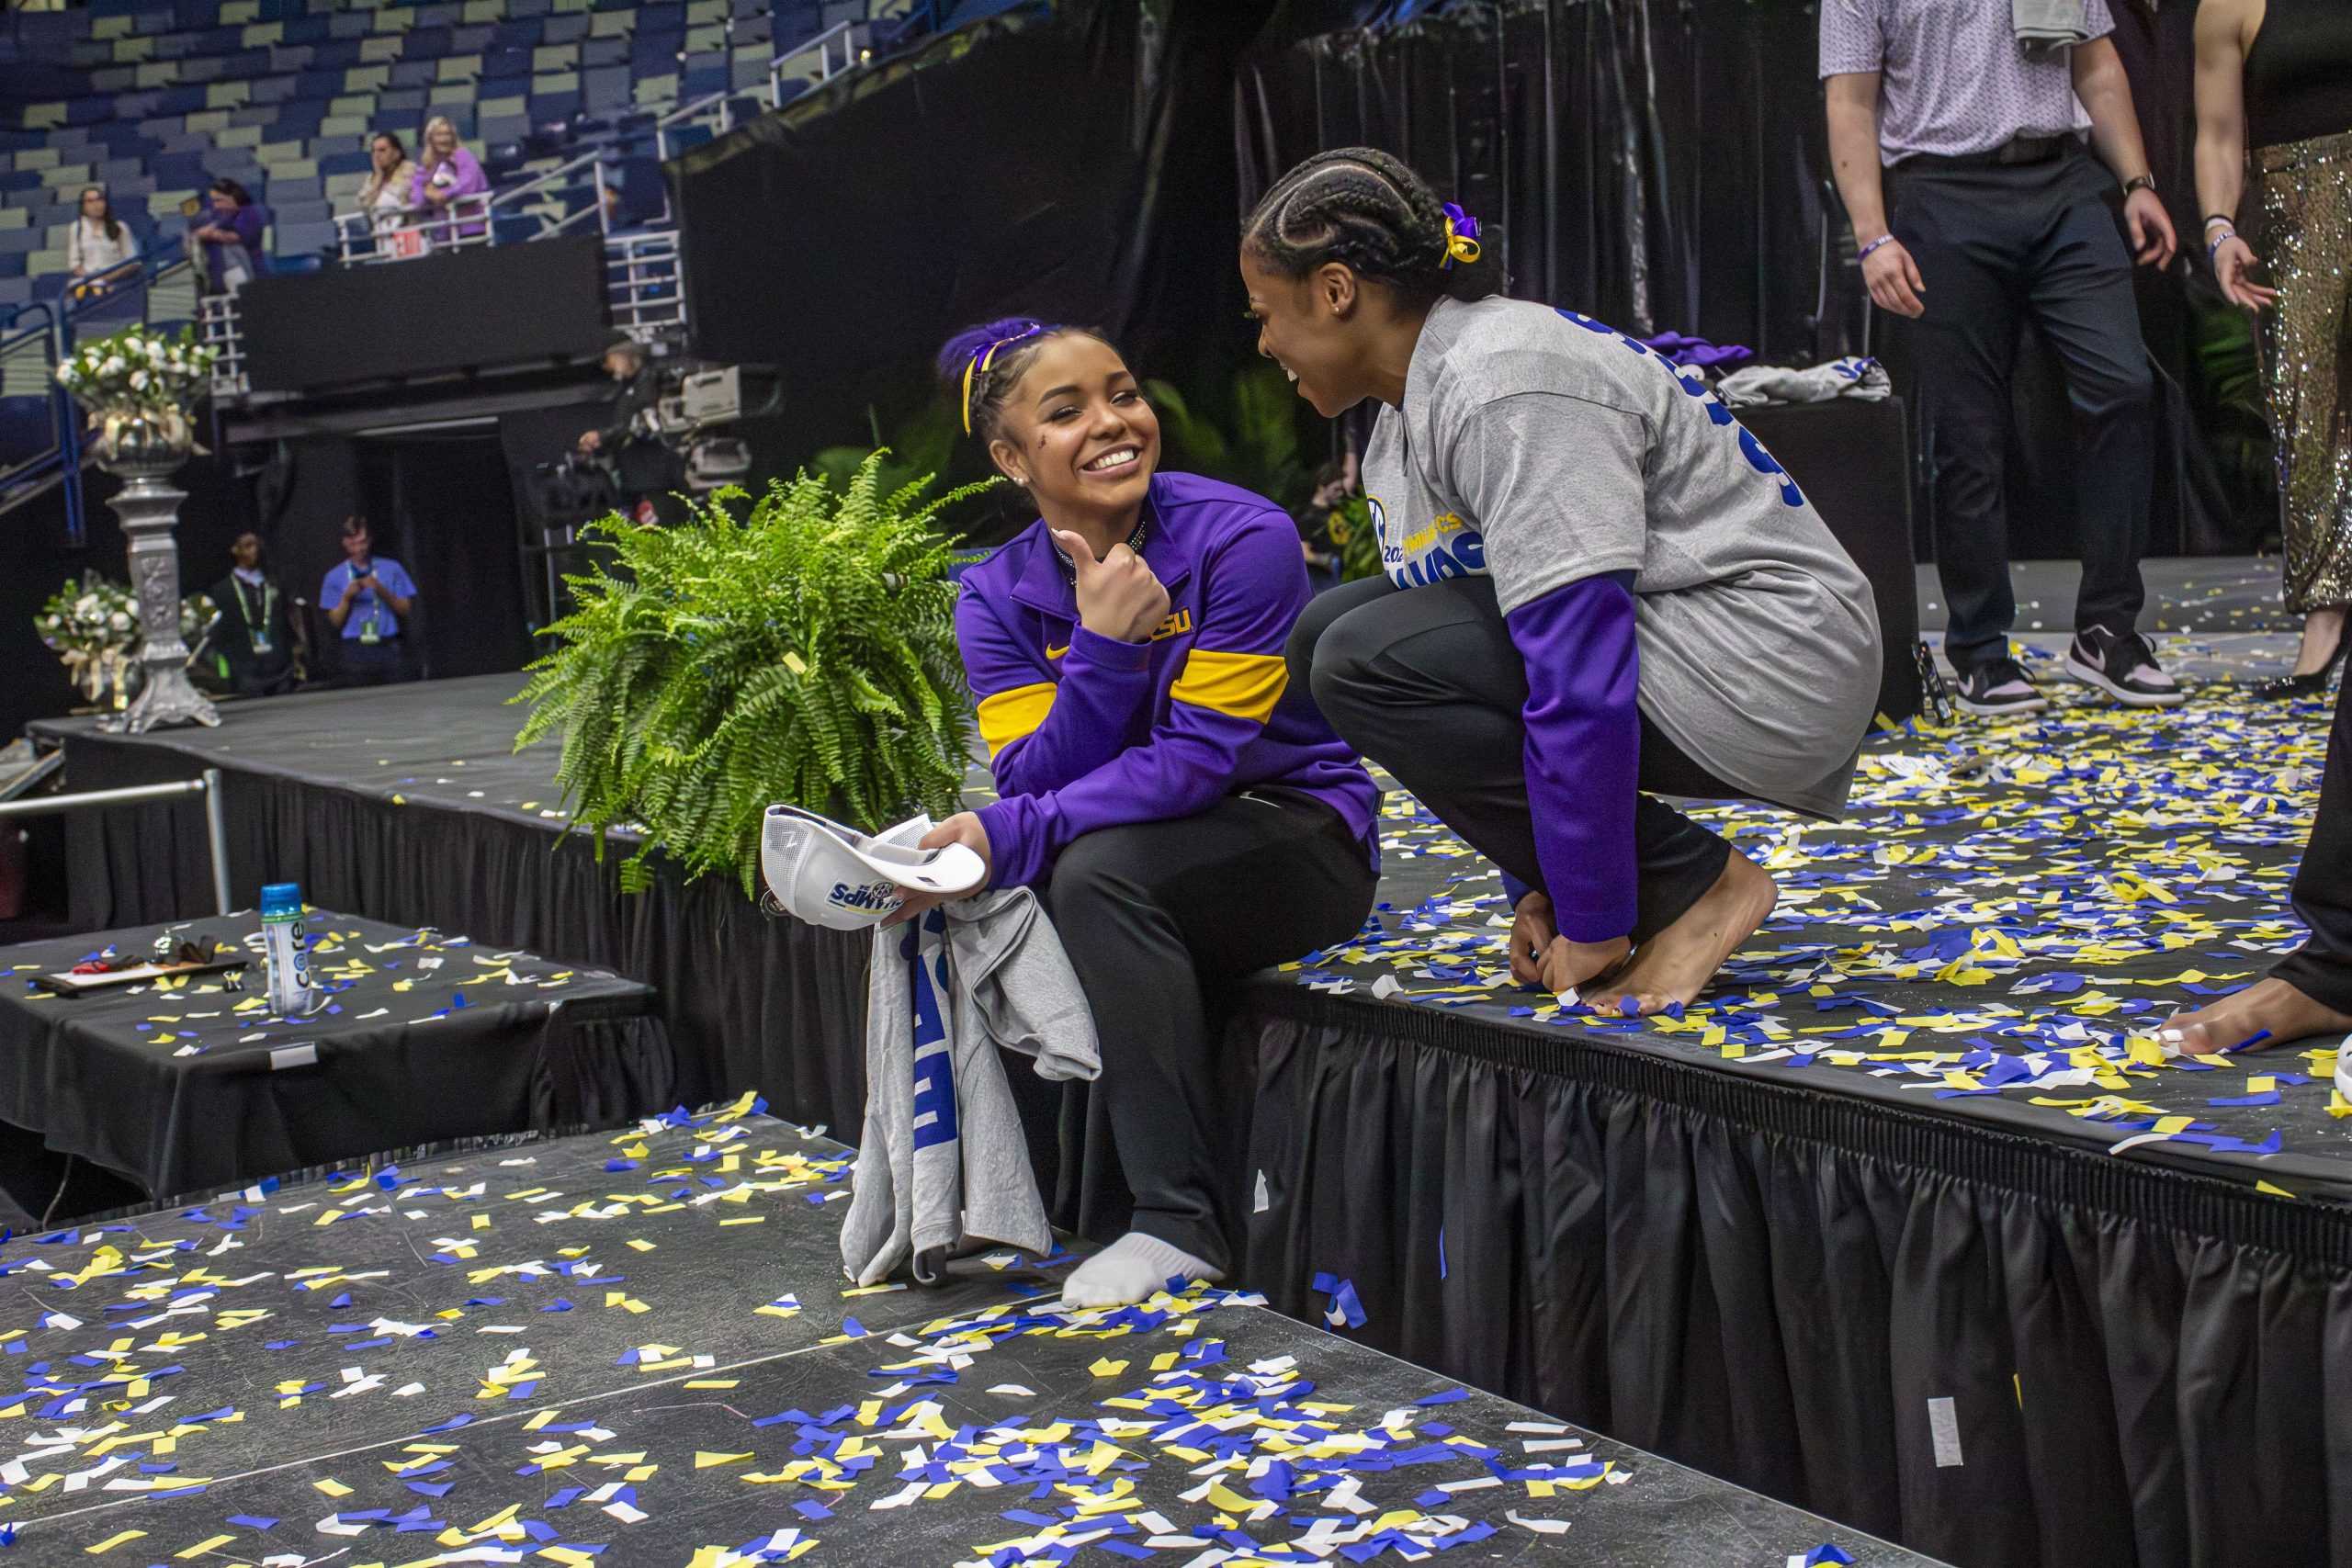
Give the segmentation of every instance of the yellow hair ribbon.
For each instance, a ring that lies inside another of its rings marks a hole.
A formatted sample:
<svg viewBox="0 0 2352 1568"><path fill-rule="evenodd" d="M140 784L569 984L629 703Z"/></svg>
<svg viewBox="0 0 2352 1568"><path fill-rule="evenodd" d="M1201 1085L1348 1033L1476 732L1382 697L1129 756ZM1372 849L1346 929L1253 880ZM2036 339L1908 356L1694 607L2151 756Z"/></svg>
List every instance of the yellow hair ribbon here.
<svg viewBox="0 0 2352 1568"><path fill-rule="evenodd" d="M1022 331L992 342L982 351L976 353L967 367L962 384L963 428L967 436L972 434L972 391L976 376L986 372L998 350L1006 345L1036 334L1044 329L1034 321Z"/></svg>
<svg viewBox="0 0 2352 1568"><path fill-rule="evenodd" d="M1474 264L1479 259L1481 248L1477 239L1458 233L1453 219L1449 216L1444 220L1445 247L1449 259L1465 264Z"/></svg>

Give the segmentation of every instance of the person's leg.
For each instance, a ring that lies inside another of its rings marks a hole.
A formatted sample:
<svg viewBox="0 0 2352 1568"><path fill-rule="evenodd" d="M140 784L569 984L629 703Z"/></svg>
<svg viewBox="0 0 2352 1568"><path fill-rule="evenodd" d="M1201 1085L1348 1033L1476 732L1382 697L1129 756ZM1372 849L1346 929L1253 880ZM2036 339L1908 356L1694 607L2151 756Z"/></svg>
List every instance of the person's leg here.
<svg viewBox="0 0 2352 1568"><path fill-rule="evenodd" d="M1679 749L1645 716L1641 725L1641 809L1672 816L1680 836L1668 841L1690 847L1654 889L1650 863L1644 860L1641 895L1646 919L1653 897L1672 914L1654 924L1624 967L1583 989L1581 998L1599 1011L1648 1015L1696 1000L1732 953L1769 919L1777 902L1777 886L1766 871L1711 831L1687 819L1647 792L1705 799L1747 798L1747 792L1721 779Z"/></svg>
<svg viewBox="0 0 2352 1568"><path fill-rule="evenodd" d="M2205 1008L2171 1019L2159 1032L2165 1043L2189 1054L2227 1050L2262 1033L2266 1046L2329 1032L2352 1033L2352 680L2339 687L2318 807L2291 893L2293 908L2311 931L2303 946L2274 965L2268 977Z"/></svg>
<svg viewBox="0 0 2352 1568"><path fill-rule="evenodd" d="M1103 1066L1093 1091L1102 1095L1135 1209L1129 1235L1072 1274L1064 1297L1072 1305L1104 1305L1142 1299L1171 1277L1218 1279L1229 1266L1228 1176L1239 1154L1219 1109L1217 1053L1202 993L1203 981L1238 976L1347 939L1370 910L1376 882L1366 852L1329 808L1288 792L1244 792L1191 818L1104 829L1080 838L1058 858L1044 898L1094 1016Z"/></svg>
<svg viewBox="0 0 2352 1568"><path fill-rule="evenodd" d="M1948 608L1945 654L1963 678L1977 666L2006 659L2016 610L2010 580L2004 486L2012 410L2011 378L2018 328L2015 265L2006 230L1979 177L1939 173L1898 175L1891 228L1917 263L1926 288L1924 315L1902 325L1917 364L1933 474L1935 559Z"/></svg>
<svg viewBox="0 0 2352 1568"><path fill-rule="evenodd" d="M2077 493L2082 576L2074 619L2080 640L2068 671L2120 697L2178 698L2175 683L2158 677L2143 693L2121 680L2139 658L2136 641L2113 662L2105 654L2118 639L2132 639L2145 597L2140 565L2146 547L2154 446L2154 386L2140 329L2128 251L2104 196L2108 178L2103 166L2086 155L2072 160L2054 176L2045 196L2048 225L2032 252L2028 306L2063 365L2075 423ZM2096 667L2099 679L2086 675L2076 663Z"/></svg>
<svg viewBox="0 0 2352 1568"><path fill-rule="evenodd" d="M1528 695L1523 664L1501 615L1490 578L1459 578L1387 593L1358 593L1359 583L1323 596L1308 612L1314 615L1327 600L1347 599L1320 624L1309 673L1317 704L1342 738L1385 769L1476 850L1510 876L1532 887L1543 887L1526 781L1522 711ZM1639 877L1635 942L1663 931L1718 879L1729 851L1724 841L1645 793L1636 802L1634 833ZM1644 721L1642 789L1671 789L1647 776L1657 746L1671 747ZM1294 639L1293 670L1304 661Z"/></svg>

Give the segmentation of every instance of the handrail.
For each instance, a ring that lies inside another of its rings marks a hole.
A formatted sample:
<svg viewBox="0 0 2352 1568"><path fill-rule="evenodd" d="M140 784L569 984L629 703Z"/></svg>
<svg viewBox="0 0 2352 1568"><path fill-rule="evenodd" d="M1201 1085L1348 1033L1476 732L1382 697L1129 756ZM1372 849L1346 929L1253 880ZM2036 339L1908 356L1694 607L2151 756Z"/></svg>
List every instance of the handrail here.
<svg viewBox="0 0 2352 1568"><path fill-rule="evenodd" d="M733 117L729 102L734 95L732 89L723 89L673 109L671 113L656 120L654 130L657 157L663 162L668 161L668 135L672 128L691 122L716 105L720 110L717 132L723 135L733 129Z"/></svg>
<svg viewBox="0 0 2352 1568"><path fill-rule="evenodd" d="M155 784L125 786L71 794L0 802L0 819L20 816L63 814L78 810L179 798L192 794L203 796L214 895L218 914L227 916L232 910L226 849L225 824L221 800L222 775L218 768L206 768L198 779Z"/></svg>
<svg viewBox="0 0 2352 1568"><path fill-rule="evenodd" d="M768 74L771 108L780 108L783 105L782 79L786 65L813 51L818 54L819 82L829 82L835 74L850 71L859 62L855 56L855 28L860 24L845 20L828 28L788 52L771 59ZM840 73L832 68L830 45L836 37L842 39L843 59Z"/></svg>

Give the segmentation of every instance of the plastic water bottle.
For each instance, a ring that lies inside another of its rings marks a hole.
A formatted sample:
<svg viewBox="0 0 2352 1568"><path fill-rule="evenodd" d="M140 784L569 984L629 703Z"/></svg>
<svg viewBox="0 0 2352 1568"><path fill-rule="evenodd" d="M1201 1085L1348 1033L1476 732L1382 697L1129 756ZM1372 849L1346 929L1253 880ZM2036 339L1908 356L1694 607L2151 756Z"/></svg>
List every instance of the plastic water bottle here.
<svg viewBox="0 0 2352 1568"><path fill-rule="evenodd" d="M260 906L269 1007L278 1017L299 1017L308 1012L312 998L302 926L303 900L299 884L280 883L263 886Z"/></svg>

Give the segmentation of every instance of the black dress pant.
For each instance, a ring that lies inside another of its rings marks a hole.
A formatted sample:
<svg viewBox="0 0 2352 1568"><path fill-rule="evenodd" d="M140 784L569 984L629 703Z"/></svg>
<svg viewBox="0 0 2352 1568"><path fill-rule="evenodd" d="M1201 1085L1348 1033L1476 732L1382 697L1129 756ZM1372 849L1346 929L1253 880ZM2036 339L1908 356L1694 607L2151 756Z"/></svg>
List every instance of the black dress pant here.
<svg viewBox="0 0 2352 1568"><path fill-rule="evenodd" d="M1102 1057L1101 1078L1062 1100L1056 1218L1098 1238L1107 1226L1091 1190L1081 1192L1084 1154L1104 1120L1134 1203L1129 1224L1229 1274L1236 1261L1227 1237L1238 1235L1248 1099L1219 1068L1219 1021L1204 990L1347 940L1360 930L1372 907L1377 879L1368 852L1333 809L1304 793L1268 786L1241 792L1193 817L1101 829L1079 838L1057 857L1043 898L1092 1011ZM1038 1079L1018 1070L1012 1077L1034 1109ZM1034 1164L1040 1141L1029 1115Z"/></svg>
<svg viewBox="0 0 2352 1568"><path fill-rule="evenodd" d="M1386 770L1475 849L1509 874L1532 887L1544 888L1526 779L1522 712L1528 696L1523 660L1504 622L1492 579L1480 575L1399 590L1384 578L1364 579L1317 597L1295 626L1287 649L1293 684L1307 681L1325 716L1345 739ZM1653 936L1691 907L1718 879L1731 852L1728 844L1648 792L1718 799L1746 797L1681 751L1643 716L1634 829L1638 878L1635 942Z"/></svg>
<svg viewBox="0 0 2352 1568"><path fill-rule="evenodd" d="M2013 421L2012 373L2021 321L2031 318L2062 360L2076 429L2076 482L2082 572L2075 626L2131 631L2145 599L2139 564L2145 551L2154 450L2154 389L2133 298L2131 258L2105 195L2113 184L2102 164L2076 149L2037 164L1956 168L1914 158L1897 165L1890 228L1917 261L1925 287L1925 316L1901 323L1917 361L1934 475L1935 555L1950 613L1945 649L1958 670L2005 657L2016 611L2009 571L2012 530L2005 508L2005 460ZM2041 519L2025 517L2014 532L2031 554Z"/></svg>
<svg viewBox="0 0 2352 1568"><path fill-rule="evenodd" d="M2291 891L2292 908L2312 931L2304 946L2275 966L2271 974L2335 1011L2352 1013L2352 679L2339 686L2317 812Z"/></svg>

